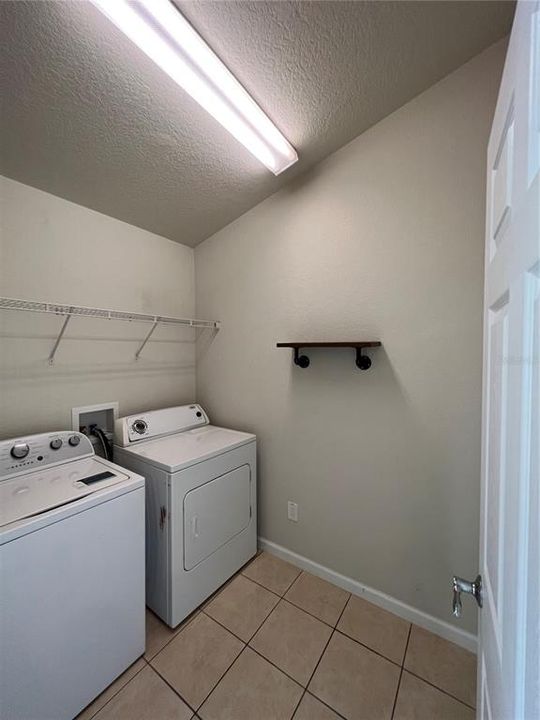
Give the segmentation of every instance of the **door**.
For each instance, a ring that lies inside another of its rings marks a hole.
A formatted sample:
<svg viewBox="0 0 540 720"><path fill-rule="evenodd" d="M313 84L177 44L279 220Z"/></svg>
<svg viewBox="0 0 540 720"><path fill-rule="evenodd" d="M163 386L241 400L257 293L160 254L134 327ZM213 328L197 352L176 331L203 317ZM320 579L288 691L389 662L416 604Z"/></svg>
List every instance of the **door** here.
<svg viewBox="0 0 540 720"><path fill-rule="evenodd" d="M188 492L184 499L184 570L192 569L241 532L249 525L252 513L251 506L251 476L250 467L246 464L222 475Z"/></svg>
<svg viewBox="0 0 540 720"><path fill-rule="evenodd" d="M522 0L518 2L488 148L484 341L484 374L480 570L482 577L484 606L480 616L478 667L478 709L480 720L538 720L540 716L540 604L539 585L540 573L539 428L540 227L539 176L540 154L540 3Z"/></svg>

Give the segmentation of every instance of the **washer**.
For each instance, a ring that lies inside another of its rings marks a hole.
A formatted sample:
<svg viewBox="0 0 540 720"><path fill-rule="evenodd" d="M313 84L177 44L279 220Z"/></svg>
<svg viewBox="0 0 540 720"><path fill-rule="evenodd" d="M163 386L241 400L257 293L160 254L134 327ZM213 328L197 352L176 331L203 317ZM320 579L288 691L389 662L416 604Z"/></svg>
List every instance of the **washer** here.
<svg viewBox="0 0 540 720"><path fill-rule="evenodd" d="M213 426L200 405L192 404L133 415L117 420L115 430L115 461L146 477L146 571L147 605L171 627L175 627L257 552L256 478L256 439L254 435Z"/></svg>
<svg viewBox="0 0 540 720"><path fill-rule="evenodd" d="M58 432L28 436L0 442L0 716L9 720L71 720L144 652L145 638L144 555L144 479L94 455L92 445L86 436L75 432Z"/></svg>

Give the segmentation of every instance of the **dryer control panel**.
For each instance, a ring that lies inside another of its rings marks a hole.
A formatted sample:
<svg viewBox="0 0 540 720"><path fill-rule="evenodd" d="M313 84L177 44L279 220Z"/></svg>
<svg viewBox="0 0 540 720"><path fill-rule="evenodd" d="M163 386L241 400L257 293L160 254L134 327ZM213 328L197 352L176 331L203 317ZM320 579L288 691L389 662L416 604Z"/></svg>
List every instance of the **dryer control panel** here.
<svg viewBox="0 0 540 720"><path fill-rule="evenodd" d="M52 466L95 455L89 438L79 432L69 431L60 431L60 432L37 434L0 441L0 480L23 473L28 473L48 466Z"/></svg>
<svg viewBox="0 0 540 720"><path fill-rule="evenodd" d="M209 424L208 416L199 404L179 406L141 413L117 419L115 426L115 444L124 447L136 442L181 432Z"/></svg>

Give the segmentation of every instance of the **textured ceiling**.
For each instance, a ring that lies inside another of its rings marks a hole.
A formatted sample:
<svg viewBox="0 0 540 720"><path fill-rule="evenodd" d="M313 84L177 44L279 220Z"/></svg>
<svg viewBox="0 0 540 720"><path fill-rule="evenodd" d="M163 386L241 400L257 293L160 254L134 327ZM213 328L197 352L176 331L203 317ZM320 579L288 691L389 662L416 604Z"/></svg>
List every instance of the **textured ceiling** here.
<svg viewBox="0 0 540 720"><path fill-rule="evenodd" d="M3 83L0 173L172 239L194 246L303 172L510 31L514 3L497 1L343 2L209 2L177 1L177 5L298 150L301 161L276 179L88 2L0 1Z"/></svg>

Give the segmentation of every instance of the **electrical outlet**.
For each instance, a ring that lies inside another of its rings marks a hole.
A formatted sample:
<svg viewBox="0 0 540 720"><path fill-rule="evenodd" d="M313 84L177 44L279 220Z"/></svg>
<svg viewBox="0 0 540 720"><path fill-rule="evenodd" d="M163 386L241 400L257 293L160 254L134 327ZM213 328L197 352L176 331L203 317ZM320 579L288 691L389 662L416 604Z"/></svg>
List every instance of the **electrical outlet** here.
<svg viewBox="0 0 540 720"><path fill-rule="evenodd" d="M289 500L287 505L288 513L288 518L289 520L294 522L298 522L298 504L294 502L290 501Z"/></svg>

